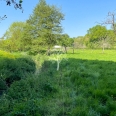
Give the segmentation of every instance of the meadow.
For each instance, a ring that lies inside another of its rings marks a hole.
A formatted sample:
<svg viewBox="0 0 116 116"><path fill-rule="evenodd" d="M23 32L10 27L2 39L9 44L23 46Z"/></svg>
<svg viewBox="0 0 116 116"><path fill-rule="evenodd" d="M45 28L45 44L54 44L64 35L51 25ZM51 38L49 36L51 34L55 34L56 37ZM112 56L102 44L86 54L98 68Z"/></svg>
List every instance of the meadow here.
<svg viewBox="0 0 116 116"><path fill-rule="evenodd" d="M83 49L75 51L74 55L71 50L66 54L62 55L63 59L60 59L59 70L56 70L57 66L57 61L49 60L52 55L50 56L36 55L38 56L26 56L27 60L20 61L20 64L26 64L24 65L15 65L21 67L23 66L24 74L20 67L19 77L16 71L15 75L10 75L10 79L18 76L19 78L11 83L10 87L5 87L7 88L3 93L0 98L0 116L116 116L116 50L105 50L103 54L101 50L89 50ZM1 77L3 81L7 78L7 74L5 78ZM18 59L20 58L14 55L16 54L10 54L13 55ZM16 60L16 64L20 60ZM33 64L33 68L29 67ZM7 73L9 69L7 68L6 74ZM15 66L14 63L13 61L13 66ZM13 70L15 72L15 69L14 67ZM27 57L30 57L29 60ZM24 71L24 67L26 67L25 69ZM11 58L12 59L15 57ZM36 66L36 71L35 69Z"/></svg>
<svg viewBox="0 0 116 116"><path fill-rule="evenodd" d="M70 58L80 59L95 60L111 61L116 61L116 50L105 50L103 53L103 51L99 49L99 50L84 49L78 49L80 50L75 50L75 52L76 53L72 54L70 49L69 52L67 56Z"/></svg>

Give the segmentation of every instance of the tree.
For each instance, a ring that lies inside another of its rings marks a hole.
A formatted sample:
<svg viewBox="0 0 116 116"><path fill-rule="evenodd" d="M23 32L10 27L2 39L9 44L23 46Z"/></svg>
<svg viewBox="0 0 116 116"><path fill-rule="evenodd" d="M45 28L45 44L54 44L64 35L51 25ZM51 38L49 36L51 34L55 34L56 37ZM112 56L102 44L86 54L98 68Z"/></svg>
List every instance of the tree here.
<svg viewBox="0 0 116 116"><path fill-rule="evenodd" d="M68 34L62 34L60 37L59 41L57 42L65 48L65 52L67 53L67 47L72 47L73 45L73 39L70 38Z"/></svg>
<svg viewBox="0 0 116 116"><path fill-rule="evenodd" d="M107 18L106 21L104 21L100 24L105 25L103 24L107 25L110 24L111 25L114 32L116 35L116 31L115 18L115 13L112 12L108 12L108 16L106 16L111 18Z"/></svg>
<svg viewBox="0 0 116 116"><path fill-rule="evenodd" d="M12 51L19 51L23 50L22 42L21 38L22 40L22 33L24 30L24 28L26 24L23 22L14 22L14 24L13 22L7 31L6 31L3 37L3 39L7 40L8 41L9 41L10 46L11 46L9 50Z"/></svg>
<svg viewBox="0 0 116 116"><path fill-rule="evenodd" d="M110 47L110 48L114 48L114 47L116 44L115 45L116 41L116 33L115 35L114 30L107 30L107 41Z"/></svg>
<svg viewBox="0 0 116 116"><path fill-rule="evenodd" d="M77 48L82 48L80 49L85 48L86 48L86 38L83 36L79 36L75 38L74 41L74 47Z"/></svg>
<svg viewBox="0 0 116 116"><path fill-rule="evenodd" d="M70 38L70 44L72 45L73 51L73 55L74 53L75 46L74 39L74 38Z"/></svg>
<svg viewBox="0 0 116 116"><path fill-rule="evenodd" d="M28 25L26 29L25 30L26 34L28 33L28 36L30 36L30 39L40 39L41 42L41 38L43 43L44 48L46 46L48 50L48 52L50 51L51 47L55 45L57 41L58 35L58 34L62 32L61 21L63 20L64 16L57 7L52 5L53 6L48 5L45 0L40 0L39 5L38 3L33 12L33 13L27 21L27 25ZM26 40L26 35L25 37Z"/></svg>
<svg viewBox="0 0 116 116"><path fill-rule="evenodd" d="M89 42L91 43L95 43L96 45L96 43L101 41L103 44L102 43L103 50L104 52L104 44L107 37L107 30L105 26L97 25L93 27L88 30Z"/></svg>

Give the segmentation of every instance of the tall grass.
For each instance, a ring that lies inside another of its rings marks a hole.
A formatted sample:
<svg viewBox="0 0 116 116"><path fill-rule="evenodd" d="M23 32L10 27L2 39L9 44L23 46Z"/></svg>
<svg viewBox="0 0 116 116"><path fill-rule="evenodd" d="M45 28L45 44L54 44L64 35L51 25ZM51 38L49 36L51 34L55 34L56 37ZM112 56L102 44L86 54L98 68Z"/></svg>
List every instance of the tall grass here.
<svg viewBox="0 0 116 116"><path fill-rule="evenodd" d="M42 56L39 55L33 58L40 67L39 73L36 73L36 75L32 74L27 75L28 78L24 78L19 81L14 82L8 90L6 94L2 95L0 99L0 115L5 116L10 116L8 115L17 116L46 116L115 116L116 114L116 71L116 54L115 50L107 50L103 53L99 50L77 50L74 55L70 52L66 55L63 56L67 58L67 60L61 60L60 67L58 71L56 69L57 65L57 61L48 60L48 56L43 60Z"/></svg>

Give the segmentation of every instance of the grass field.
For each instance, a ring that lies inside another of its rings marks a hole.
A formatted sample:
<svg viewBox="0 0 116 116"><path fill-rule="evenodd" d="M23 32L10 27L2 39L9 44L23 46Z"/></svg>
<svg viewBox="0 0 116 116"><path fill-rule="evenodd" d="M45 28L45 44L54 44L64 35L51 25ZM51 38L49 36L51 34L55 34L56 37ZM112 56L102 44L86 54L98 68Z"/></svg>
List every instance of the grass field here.
<svg viewBox="0 0 116 116"><path fill-rule="evenodd" d="M57 65L57 61L47 60L50 58L44 58L40 55L34 57L34 58L38 64L39 60L43 62L39 71L36 75L27 75L27 78L21 80L13 83L5 95L1 97L0 102L0 115L5 116L20 116L18 115L25 116L81 116L116 116L116 50L105 50L103 54L101 50L76 50L75 54L72 54L71 51L67 54L63 55L67 58L60 61L60 67L58 71L56 69ZM44 63L41 59L45 59Z"/></svg>
<svg viewBox="0 0 116 116"><path fill-rule="evenodd" d="M116 61L116 50L105 50L103 53L102 50L93 50L79 49L80 50L75 50L75 53L73 54L71 53L71 49L69 52L67 56L67 57L71 58L80 59L95 60L110 61Z"/></svg>
<svg viewBox="0 0 116 116"><path fill-rule="evenodd" d="M70 106L75 108L72 108L71 116L115 116L116 114L116 51L114 50L105 50L103 54L101 50L76 50L75 54L72 54L71 51L66 55L64 56L67 57L67 60L65 60L61 61L60 68L59 72L61 73L63 79L63 91L65 100L67 99L71 100ZM69 99L69 97L66 97L66 94L70 91L72 98ZM70 85L67 85L67 83L69 84L70 82Z"/></svg>

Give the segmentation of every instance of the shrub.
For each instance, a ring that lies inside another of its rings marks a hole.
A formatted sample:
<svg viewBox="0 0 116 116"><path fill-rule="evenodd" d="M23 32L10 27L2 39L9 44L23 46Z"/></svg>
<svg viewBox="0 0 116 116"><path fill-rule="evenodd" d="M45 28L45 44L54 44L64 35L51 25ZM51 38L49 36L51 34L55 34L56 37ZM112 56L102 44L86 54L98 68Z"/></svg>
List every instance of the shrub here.
<svg viewBox="0 0 116 116"><path fill-rule="evenodd" d="M8 88L7 93L6 100L8 105L5 105L5 102L4 105L0 105L0 109L6 109L1 112L0 110L1 115L2 113L6 114L6 111L9 112L8 115L15 116L32 116L45 116L49 111L47 107L49 106L45 105L48 101L57 91L57 90L54 86L52 82L50 83L48 83L48 80L42 77L33 77L29 74L27 78L23 79L19 80L21 81L16 81L12 83L10 87ZM5 101L1 99L1 103Z"/></svg>
<svg viewBox="0 0 116 116"><path fill-rule="evenodd" d="M0 96L0 116L9 116L4 114L7 114L10 110L10 105L11 105L9 100L7 99L5 95L4 94L1 98Z"/></svg>
<svg viewBox="0 0 116 116"><path fill-rule="evenodd" d="M45 54L46 52L46 50L42 49L30 49L28 52L29 55L37 55L38 53L41 54Z"/></svg>
<svg viewBox="0 0 116 116"><path fill-rule="evenodd" d="M8 52L0 50L0 58L7 58L14 59L15 57L15 56Z"/></svg>
<svg viewBox="0 0 116 116"><path fill-rule="evenodd" d="M86 108L79 106L75 108L74 108L72 112L72 116L87 116L88 108L84 107Z"/></svg>
<svg viewBox="0 0 116 116"><path fill-rule="evenodd" d="M3 58L2 60L1 58L0 67L0 78L6 81L6 82L9 87L11 83L15 81L20 80L22 78L24 78L26 73L34 73L36 68L35 69L35 65L34 61L33 61L29 58L19 58L15 59Z"/></svg>
<svg viewBox="0 0 116 116"><path fill-rule="evenodd" d="M0 90L6 90L7 88L5 81L0 78Z"/></svg>

